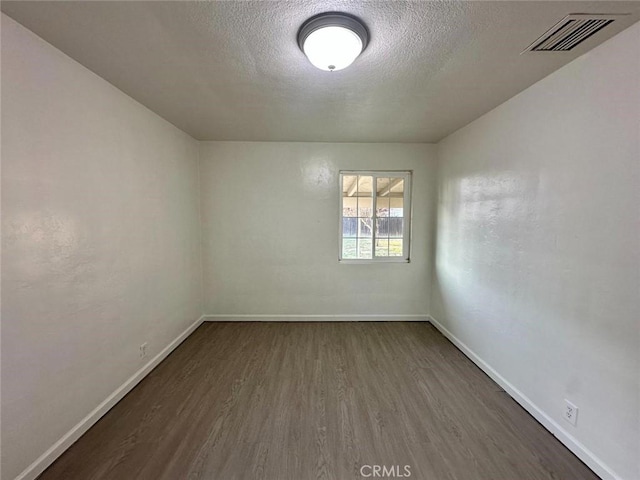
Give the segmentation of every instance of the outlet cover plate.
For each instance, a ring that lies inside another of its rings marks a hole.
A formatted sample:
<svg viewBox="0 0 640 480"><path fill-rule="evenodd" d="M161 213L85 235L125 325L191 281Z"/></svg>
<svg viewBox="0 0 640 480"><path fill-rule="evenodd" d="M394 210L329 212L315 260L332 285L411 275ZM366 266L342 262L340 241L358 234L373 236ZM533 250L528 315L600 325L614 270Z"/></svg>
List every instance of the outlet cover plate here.
<svg viewBox="0 0 640 480"><path fill-rule="evenodd" d="M578 425L577 424L578 411L578 407L569 401L565 399L565 403L564 416L565 420L574 426Z"/></svg>

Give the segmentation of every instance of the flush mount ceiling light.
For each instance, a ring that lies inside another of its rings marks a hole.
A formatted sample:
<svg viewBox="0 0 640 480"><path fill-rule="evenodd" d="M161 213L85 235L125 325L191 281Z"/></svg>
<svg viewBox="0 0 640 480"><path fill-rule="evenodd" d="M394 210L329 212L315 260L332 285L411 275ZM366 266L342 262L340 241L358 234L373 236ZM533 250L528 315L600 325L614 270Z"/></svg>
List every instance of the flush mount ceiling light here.
<svg viewBox="0 0 640 480"><path fill-rule="evenodd" d="M315 67L327 71L336 71L348 67L360 54L366 48L368 41L368 32L364 24L355 17L344 13L330 12L315 16L307 20L300 28L297 39L300 48Z"/></svg>

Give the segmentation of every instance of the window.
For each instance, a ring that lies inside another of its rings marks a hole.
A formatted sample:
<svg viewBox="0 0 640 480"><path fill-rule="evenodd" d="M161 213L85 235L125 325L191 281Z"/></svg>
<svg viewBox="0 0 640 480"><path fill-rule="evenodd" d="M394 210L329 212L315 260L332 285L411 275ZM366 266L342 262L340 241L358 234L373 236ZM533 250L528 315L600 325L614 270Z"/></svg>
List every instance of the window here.
<svg viewBox="0 0 640 480"><path fill-rule="evenodd" d="M409 262L410 223L410 198L411 172L375 171L342 171L340 175L340 232L339 261L347 263L365 261Z"/></svg>

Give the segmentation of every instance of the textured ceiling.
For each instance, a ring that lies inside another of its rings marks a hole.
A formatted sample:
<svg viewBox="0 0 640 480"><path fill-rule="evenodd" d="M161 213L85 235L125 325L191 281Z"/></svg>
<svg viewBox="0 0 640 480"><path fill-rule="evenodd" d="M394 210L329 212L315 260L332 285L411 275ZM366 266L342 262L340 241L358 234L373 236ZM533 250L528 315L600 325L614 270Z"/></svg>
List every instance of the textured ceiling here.
<svg viewBox="0 0 640 480"><path fill-rule="evenodd" d="M394 142L433 142L458 129L639 19L640 2L561 2L419 2L299 1L225 2L1 1L2 11L195 138L203 140ZM358 15L369 27L372 42L351 67L338 73L314 69L296 46L296 32L309 16L332 9ZM568 13L592 13L632 13L570 52L519 53Z"/></svg>

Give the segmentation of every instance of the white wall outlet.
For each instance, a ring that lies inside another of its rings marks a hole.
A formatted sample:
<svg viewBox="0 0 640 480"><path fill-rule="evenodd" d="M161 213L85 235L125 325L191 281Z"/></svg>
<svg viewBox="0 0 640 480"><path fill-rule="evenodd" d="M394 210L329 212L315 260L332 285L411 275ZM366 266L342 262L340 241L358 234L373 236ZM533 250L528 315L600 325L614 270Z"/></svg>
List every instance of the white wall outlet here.
<svg viewBox="0 0 640 480"><path fill-rule="evenodd" d="M147 353L147 342L141 344L139 354L140 358L142 358L146 357Z"/></svg>
<svg viewBox="0 0 640 480"><path fill-rule="evenodd" d="M564 418L575 427L577 425L578 407L572 403L565 399Z"/></svg>

